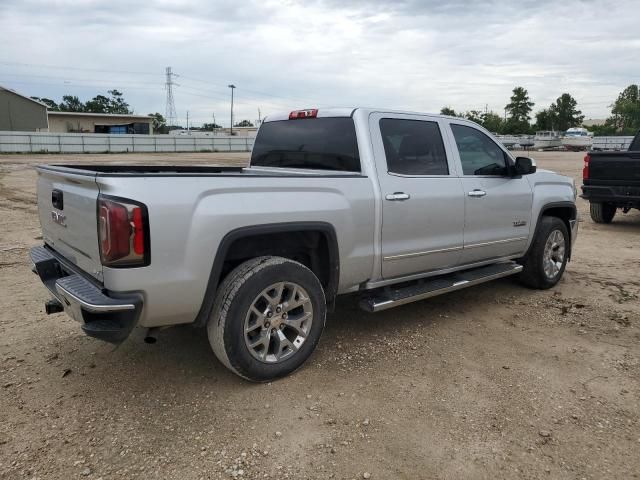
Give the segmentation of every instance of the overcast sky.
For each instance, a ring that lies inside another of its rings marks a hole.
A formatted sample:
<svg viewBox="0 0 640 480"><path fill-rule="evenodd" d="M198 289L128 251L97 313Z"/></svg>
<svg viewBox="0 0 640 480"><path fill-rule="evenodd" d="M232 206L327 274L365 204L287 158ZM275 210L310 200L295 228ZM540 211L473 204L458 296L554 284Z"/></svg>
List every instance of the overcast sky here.
<svg viewBox="0 0 640 480"><path fill-rule="evenodd" d="M436 112L446 105L458 111L488 108L502 114L513 86L525 86L535 104L534 111L544 108L562 93L571 92L588 118L605 118L617 93L629 84L640 82L640 9L637 1L450 1L413 0L399 1L263 1L99 0L0 0L0 84L30 96L48 97L58 101L64 93L76 95L85 100L114 87L121 90L136 113L165 112L164 68L171 65L176 75L175 104L179 120L184 125L187 109L195 125L211 121L213 113L222 125L229 124L229 83L237 85L235 119L256 120L259 107L263 113L296 108L363 105Z"/></svg>

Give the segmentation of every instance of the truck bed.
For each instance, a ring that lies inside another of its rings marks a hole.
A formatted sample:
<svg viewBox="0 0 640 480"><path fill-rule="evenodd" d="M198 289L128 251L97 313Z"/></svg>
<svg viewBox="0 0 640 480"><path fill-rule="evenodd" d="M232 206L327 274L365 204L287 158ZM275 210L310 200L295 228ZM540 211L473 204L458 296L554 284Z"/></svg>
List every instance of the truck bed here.
<svg viewBox="0 0 640 480"><path fill-rule="evenodd" d="M590 151L585 158L585 165L583 171L582 197L591 203L591 216L597 223L610 223L617 208L622 208L626 212L632 208L640 208L640 134L637 134L628 151L618 152L598 152ZM607 216L602 213L602 209L606 209Z"/></svg>
<svg viewBox="0 0 640 480"><path fill-rule="evenodd" d="M258 167L220 166L210 165L118 165L96 164L63 164L57 165L37 165L38 169L63 173L71 173L77 175L108 177L172 176L190 177L197 176L236 176L285 177L298 176L303 177L314 176L337 177L363 177L361 173L325 170L293 169Z"/></svg>
<svg viewBox="0 0 640 480"><path fill-rule="evenodd" d="M583 180L585 185L609 185L613 184L626 185L640 185L640 151L630 151L626 152L589 152L589 177Z"/></svg>

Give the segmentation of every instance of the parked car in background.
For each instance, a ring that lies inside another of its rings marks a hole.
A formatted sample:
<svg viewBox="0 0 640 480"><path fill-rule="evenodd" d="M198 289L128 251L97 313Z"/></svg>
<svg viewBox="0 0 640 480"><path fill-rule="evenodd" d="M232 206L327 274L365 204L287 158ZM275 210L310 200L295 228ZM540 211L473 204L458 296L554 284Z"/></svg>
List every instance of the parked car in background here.
<svg viewBox="0 0 640 480"><path fill-rule="evenodd" d="M621 209L624 214L633 209L640 209L640 130L634 138L627 151L591 151L584 157L582 197L590 202L590 217L597 223L611 223L617 211Z"/></svg>
<svg viewBox="0 0 640 480"><path fill-rule="evenodd" d="M287 375L303 364L317 345L329 310L339 294L358 294L363 310L375 312L515 274L530 288L551 289L563 275L577 232L574 180L549 171L537 170L532 158L514 157L483 128L462 118L380 109L351 108L295 111L268 117L259 129L248 168L175 166L81 165L45 165L38 167L38 206L45 244L30 251L35 270L54 298L47 305L47 312L67 311L88 335L115 343L125 340L136 325L148 329L147 340L154 340L157 329L178 324L205 325L213 351L224 365L247 380L264 381Z"/></svg>

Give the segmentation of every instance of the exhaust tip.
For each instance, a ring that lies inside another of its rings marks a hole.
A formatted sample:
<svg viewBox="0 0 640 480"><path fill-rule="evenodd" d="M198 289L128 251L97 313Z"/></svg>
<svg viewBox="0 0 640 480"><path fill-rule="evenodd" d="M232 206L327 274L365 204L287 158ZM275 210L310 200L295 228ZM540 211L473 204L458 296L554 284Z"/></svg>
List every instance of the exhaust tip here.
<svg viewBox="0 0 640 480"><path fill-rule="evenodd" d="M53 299L46 302L45 303L45 311L47 315L55 314L61 312L65 311L63 305L57 300Z"/></svg>
<svg viewBox="0 0 640 480"><path fill-rule="evenodd" d="M157 341L157 333L159 330L159 328L151 328L147 330L147 331L144 338L144 342L148 344L155 344Z"/></svg>

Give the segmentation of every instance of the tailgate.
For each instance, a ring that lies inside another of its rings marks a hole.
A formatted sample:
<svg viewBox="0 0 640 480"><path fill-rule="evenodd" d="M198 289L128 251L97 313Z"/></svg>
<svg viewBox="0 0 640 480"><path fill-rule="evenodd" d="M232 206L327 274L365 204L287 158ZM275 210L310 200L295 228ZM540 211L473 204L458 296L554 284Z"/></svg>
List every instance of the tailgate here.
<svg viewBox="0 0 640 480"><path fill-rule="evenodd" d="M38 179L37 187L38 211L44 242L81 269L102 282L102 267L99 250L97 222L97 201L99 190L95 180L95 174L73 174L61 167L58 171L55 167L37 167Z"/></svg>
<svg viewBox="0 0 640 480"><path fill-rule="evenodd" d="M589 165L589 180L617 181L618 184L635 184L640 183L640 152L615 152L617 153L591 154Z"/></svg>

